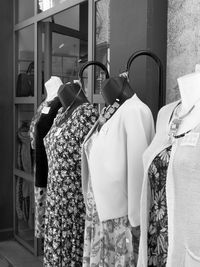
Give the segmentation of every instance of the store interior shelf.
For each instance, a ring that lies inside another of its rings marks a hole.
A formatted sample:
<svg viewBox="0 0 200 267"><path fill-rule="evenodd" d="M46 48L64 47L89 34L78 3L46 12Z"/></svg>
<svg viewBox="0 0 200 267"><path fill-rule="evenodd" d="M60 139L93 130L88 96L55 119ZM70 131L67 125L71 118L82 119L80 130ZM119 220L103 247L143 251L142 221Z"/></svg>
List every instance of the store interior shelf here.
<svg viewBox="0 0 200 267"><path fill-rule="evenodd" d="M35 102L35 97L30 96L28 97L15 97L15 101L14 99L15 104L34 104Z"/></svg>
<svg viewBox="0 0 200 267"><path fill-rule="evenodd" d="M14 172L15 175L24 179L28 181L33 183L34 182L34 178L32 174L29 174L21 170L17 169L15 169Z"/></svg>

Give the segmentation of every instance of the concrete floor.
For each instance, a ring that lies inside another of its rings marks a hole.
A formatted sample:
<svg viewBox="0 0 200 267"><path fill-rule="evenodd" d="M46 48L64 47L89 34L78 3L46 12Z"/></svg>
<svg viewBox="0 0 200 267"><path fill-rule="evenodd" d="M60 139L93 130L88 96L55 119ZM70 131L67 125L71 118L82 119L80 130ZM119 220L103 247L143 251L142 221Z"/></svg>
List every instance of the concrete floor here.
<svg viewBox="0 0 200 267"><path fill-rule="evenodd" d="M42 259L34 256L27 250L17 242L15 241L3 241L5 242L0 242L0 267L42 267Z"/></svg>

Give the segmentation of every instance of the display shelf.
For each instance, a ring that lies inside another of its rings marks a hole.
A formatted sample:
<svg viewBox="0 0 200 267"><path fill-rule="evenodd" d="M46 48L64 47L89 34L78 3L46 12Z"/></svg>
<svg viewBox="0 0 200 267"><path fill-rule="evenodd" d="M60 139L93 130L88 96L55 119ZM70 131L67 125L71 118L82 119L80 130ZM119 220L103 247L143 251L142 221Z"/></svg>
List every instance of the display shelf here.
<svg viewBox="0 0 200 267"><path fill-rule="evenodd" d="M28 181L29 182L33 183L34 182L34 178L33 174L29 174L23 171L16 168L14 171L14 175L24 179Z"/></svg>
<svg viewBox="0 0 200 267"><path fill-rule="evenodd" d="M17 104L34 104L35 102L35 97L30 96L28 97L15 97L14 99L14 103Z"/></svg>

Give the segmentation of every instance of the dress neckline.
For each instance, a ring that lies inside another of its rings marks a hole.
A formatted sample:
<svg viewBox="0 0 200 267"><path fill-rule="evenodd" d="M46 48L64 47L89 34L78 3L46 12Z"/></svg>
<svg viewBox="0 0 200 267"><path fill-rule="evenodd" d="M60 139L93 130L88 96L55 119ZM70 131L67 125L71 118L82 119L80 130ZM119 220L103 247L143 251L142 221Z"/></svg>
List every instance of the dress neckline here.
<svg viewBox="0 0 200 267"><path fill-rule="evenodd" d="M174 138L177 139L184 137L185 135L191 132L199 130L200 126L200 121L197 125L187 131L184 132L178 135L175 135ZM169 125L177 108L181 103L181 101L178 101L178 102L173 109L170 116L168 123L168 128L169 126Z"/></svg>
<svg viewBox="0 0 200 267"><path fill-rule="evenodd" d="M75 112L84 106L88 104L91 104L87 102L84 103L75 108L67 119L66 121L65 118L67 116L68 112L67 108L65 111L64 108L65 107L61 107L58 111L57 115L55 119L55 126L57 127L61 127L61 126L64 122L68 121L68 119L72 117Z"/></svg>

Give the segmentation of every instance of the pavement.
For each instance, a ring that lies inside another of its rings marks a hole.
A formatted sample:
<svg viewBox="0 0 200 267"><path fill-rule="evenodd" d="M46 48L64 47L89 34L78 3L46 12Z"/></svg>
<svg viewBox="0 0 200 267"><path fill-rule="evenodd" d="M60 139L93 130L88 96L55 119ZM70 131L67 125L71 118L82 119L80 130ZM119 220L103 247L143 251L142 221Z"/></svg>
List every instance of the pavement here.
<svg viewBox="0 0 200 267"><path fill-rule="evenodd" d="M26 249L17 242L10 240L12 241L8 241L0 242L0 267L41 267L43 266L41 257L36 257L32 254Z"/></svg>

